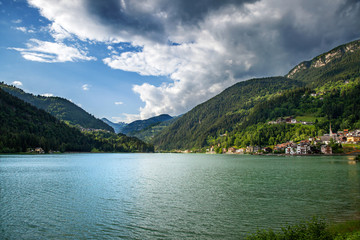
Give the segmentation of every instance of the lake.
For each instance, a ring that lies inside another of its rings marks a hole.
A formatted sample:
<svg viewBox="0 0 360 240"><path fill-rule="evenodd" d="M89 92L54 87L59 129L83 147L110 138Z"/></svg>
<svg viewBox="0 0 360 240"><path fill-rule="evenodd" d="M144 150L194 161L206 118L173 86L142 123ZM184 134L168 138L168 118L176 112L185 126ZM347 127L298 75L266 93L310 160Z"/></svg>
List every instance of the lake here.
<svg viewBox="0 0 360 240"><path fill-rule="evenodd" d="M333 222L359 217L360 207L360 164L355 164L345 156L319 156L299 157L232 155L179 154L58 154L56 155L0 155L0 239L241 239L248 233L260 229L275 228L309 219L315 215L323 217Z"/></svg>

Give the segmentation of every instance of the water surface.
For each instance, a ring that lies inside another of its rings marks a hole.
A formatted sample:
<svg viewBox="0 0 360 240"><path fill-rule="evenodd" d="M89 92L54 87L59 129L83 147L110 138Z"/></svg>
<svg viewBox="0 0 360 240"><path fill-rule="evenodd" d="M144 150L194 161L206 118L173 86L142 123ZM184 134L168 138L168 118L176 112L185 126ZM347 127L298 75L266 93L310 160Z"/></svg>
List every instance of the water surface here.
<svg viewBox="0 0 360 240"><path fill-rule="evenodd" d="M180 154L62 154L60 155L0 155L0 239L238 239L260 228L276 228L318 215L333 221L339 221L357 216L360 211L360 165L351 163L346 157L294 157L270 156Z"/></svg>

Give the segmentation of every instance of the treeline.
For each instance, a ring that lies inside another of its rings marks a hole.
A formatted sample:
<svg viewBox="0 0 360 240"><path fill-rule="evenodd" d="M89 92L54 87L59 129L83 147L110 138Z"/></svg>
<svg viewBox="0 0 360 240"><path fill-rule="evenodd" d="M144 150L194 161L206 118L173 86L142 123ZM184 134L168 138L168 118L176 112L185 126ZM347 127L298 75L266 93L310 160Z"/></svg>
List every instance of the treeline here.
<svg viewBox="0 0 360 240"><path fill-rule="evenodd" d="M80 126L86 128L101 129L113 132L113 128L108 125L101 120L96 118L92 115L88 113L81 108L75 104L66 99L58 97L52 97L36 96L32 94L26 93L22 90L13 86L7 85L0 81L0 88L1 88L12 95L40 109L42 109L49 113L58 119L62 120L73 126Z"/></svg>
<svg viewBox="0 0 360 240"><path fill-rule="evenodd" d="M64 152L66 151L89 152L96 148L98 151L113 152L148 152L153 151L153 147L137 139L127 137L120 134L117 138L117 143L121 143L121 147L115 144L111 138L101 138L90 134L85 135L76 128L67 125L46 112L31 105L19 99L0 89L0 153L12 153L25 152L30 148L42 147L47 152L51 150Z"/></svg>
<svg viewBox="0 0 360 240"><path fill-rule="evenodd" d="M154 152L154 148L153 145L144 142L135 137L129 137L121 133L117 134L109 132L99 131L94 132L89 132L85 134L95 140L97 140L93 147L91 151L94 152Z"/></svg>
<svg viewBox="0 0 360 240"><path fill-rule="evenodd" d="M233 131L227 132L224 135L219 132L215 135L207 137L207 146L220 144L222 148L231 146L244 147L251 145L265 146L274 145L290 141L299 141L311 137L320 136L329 132L329 126L331 121L332 129L334 131L346 129L360 129L360 109L359 105L360 97L360 85L359 81L354 81L348 86L341 88L335 88L328 92L316 97L312 96L313 90L306 88L301 88L287 91L264 102L257 104L250 112L245 121L238 124ZM291 116L295 118L302 115L312 116L314 120L313 125L291 124L268 124L267 122L271 120L275 120L280 117L287 117Z"/></svg>
<svg viewBox="0 0 360 240"><path fill-rule="evenodd" d="M270 78L253 79L244 82L240 82L229 88L213 98L204 103L197 106L180 118L154 138L153 143L161 149L169 150L173 149L196 148L200 148L207 145L207 140L208 136L215 136L226 131L232 131L239 122L243 122L250 113L251 109L259 103L263 102L270 98L273 94L278 94L286 90L304 86L301 82L282 77L272 77Z"/></svg>

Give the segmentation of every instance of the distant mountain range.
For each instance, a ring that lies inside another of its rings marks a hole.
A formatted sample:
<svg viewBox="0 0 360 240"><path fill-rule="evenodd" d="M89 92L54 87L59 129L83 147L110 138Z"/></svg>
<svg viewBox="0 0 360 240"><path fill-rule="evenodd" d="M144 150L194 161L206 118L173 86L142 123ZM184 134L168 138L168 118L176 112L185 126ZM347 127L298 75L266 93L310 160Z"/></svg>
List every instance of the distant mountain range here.
<svg viewBox="0 0 360 240"><path fill-rule="evenodd" d="M33 95L13 86L8 85L4 83L0 83L0 88L14 96L40 109L42 109L49 113L55 117L69 124L74 126L78 126L84 128L96 129L100 129L109 131L114 132L113 128L108 125L99 119L88 113L77 105L66 99L58 97L47 97L38 95L38 96Z"/></svg>
<svg viewBox="0 0 360 240"><path fill-rule="evenodd" d="M127 126L127 124L123 122L121 122L115 123L111 121L106 118L102 118L101 120L114 129L115 133L122 133L122 129L126 126Z"/></svg>
<svg viewBox="0 0 360 240"><path fill-rule="evenodd" d="M148 119L142 120L137 120L132 122L128 124L122 122L114 123L109 120L103 117L102 120L114 129L116 133L122 133L131 136L136 137L146 142L151 142L154 136L160 132L165 128L171 124L176 118L171 117L171 115L163 114L158 116L152 117Z"/></svg>
<svg viewBox="0 0 360 240"><path fill-rule="evenodd" d="M333 130L360 128L360 40L340 46L309 61L303 62L296 66L284 77L278 77L255 79L237 83L213 98L197 106L177 120L153 138L153 142L157 148L166 150L177 149L197 149L212 146L228 147L232 146L245 147L249 145L270 145L291 140L300 140L308 136L315 136L329 131L329 122L333 125ZM266 122L287 116L291 116L315 122L312 126L296 125L270 125Z"/></svg>
<svg viewBox="0 0 360 240"><path fill-rule="evenodd" d="M162 122L164 122L172 119L171 115L163 114L158 116L157 116L144 120L137 120L132 122L128 124L122 128L121 132L128 135L132 135L139 131L140 131L152 125L156 125Z"/></svg>

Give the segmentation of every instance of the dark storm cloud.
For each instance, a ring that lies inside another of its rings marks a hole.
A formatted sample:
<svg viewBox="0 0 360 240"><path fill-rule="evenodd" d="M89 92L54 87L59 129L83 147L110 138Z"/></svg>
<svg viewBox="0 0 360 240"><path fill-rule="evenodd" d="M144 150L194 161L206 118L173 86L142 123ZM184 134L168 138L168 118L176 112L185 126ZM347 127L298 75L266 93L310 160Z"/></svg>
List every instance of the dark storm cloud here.
<svg viewBox="0 0 360 240"><path fill-rule="evenodd" d="M236 7L242 6L243 4L256 2L258 0L196 0L186 0L168 1L166 0L162 2L162 8L166 11L170 13L172 18L177 21L180 21L187 24L192 24L198 21L203 19L209 12L218 10L223 7L230 5L234 5Z"/></svg>
<svg viewBox="0 0 360 240"><path fill-rule="evenodd" d="M299 62L310 59L337 46L351 41L360 37L360 0L222 0L94 0L72 1L44 0L27 0L34 6L39 8L43 16L54 22L54 30L63 29L83 40L93 40L101 42L128 42L134 46L142 46L140 51L128 49L113 53L108 57L103 59L104 63L114 69L136 72L143 75L165 76L174 81L157 86L146 83L134 86L133 91L139 94L145 106L140 109L141 117L149 117L163 113L180 114L215 95L236 82L255 77L262 77L278 75L284 75Z"/></svg>
<svg viewBox="0 0 360 240"><path fill-rule="evenodd" d="M94 0L88 0L86 6L90 14L96 18L99 22L105 26L109 27L115 34L121 32L126 32L132 35L142 35L151 39L157 39L164 35L164 29L162 23L158 21L155 16L152 16L151 14L138 11L130 6L121 4L121 1L117 0L108 0L104 1Z"/></svg>
<svg viewBox="0 0 360 240"><path fill-rule="evenodd" d="M211 12L230 5L237 7L241 6L245 3L251 3L258 0L200 0L196 1L192 0L175 0L171 1L165 0L140 0L136 1L126 0L108 0L104 1L94 0L87 0L86 7L89 13L102 24L111 28L114 33L123 32L125 31L132 35L140 35L154 40L167 41L167 32L178 25L195 25ZM166 14L165 19L163 14Z"/></svg>

